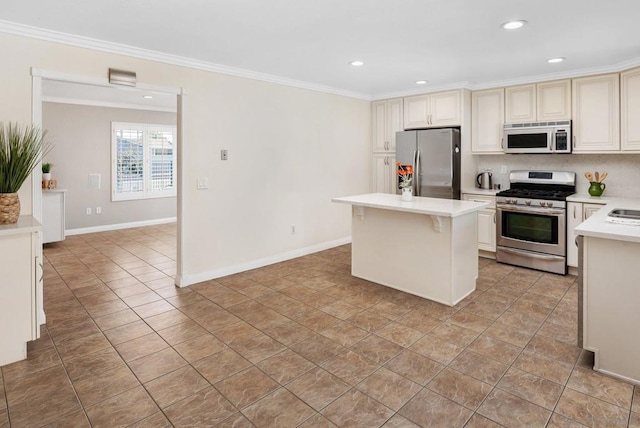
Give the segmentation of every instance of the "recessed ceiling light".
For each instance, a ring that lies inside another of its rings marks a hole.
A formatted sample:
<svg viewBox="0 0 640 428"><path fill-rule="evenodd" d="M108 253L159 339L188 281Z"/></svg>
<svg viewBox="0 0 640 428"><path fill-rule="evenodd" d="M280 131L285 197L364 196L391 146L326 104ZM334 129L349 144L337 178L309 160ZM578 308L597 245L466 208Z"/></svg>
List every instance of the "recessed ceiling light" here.
<svg viewBox="0 0 640 428"><path fill-rule="evenodd" d="M564 57L559 57L555 58L552 58L547 60L548 63L558 63L562 62L567 59Z"/></svg>
<svg viewBox="0 0 640 428"><path fill-rule="evenodd" d="M364 65L364 62L359 60L354 60L356 61L351 61L350 64L351 65L355 67L359 67Z"/></svg>
<svg viewBox="0 0 640 428"><path fill-rule="evenodd" d="M144 95L143 98L146 99L151 99L154 97L151 95Z"/></svg>
<svg viewBox="0 0 640 428"><path fill-rule="evenodd" d="M502 28L509 30L518 29L524 26L527 22L528 21L522 20L514 20L516 21L511 21L501 24Z"/></svg>
<svg viewBox="0 0 640 428"><path fill-rule="evenodd" d="M418 85L423 85L429 82L426 80L419 80L415 82Z"/></svg>

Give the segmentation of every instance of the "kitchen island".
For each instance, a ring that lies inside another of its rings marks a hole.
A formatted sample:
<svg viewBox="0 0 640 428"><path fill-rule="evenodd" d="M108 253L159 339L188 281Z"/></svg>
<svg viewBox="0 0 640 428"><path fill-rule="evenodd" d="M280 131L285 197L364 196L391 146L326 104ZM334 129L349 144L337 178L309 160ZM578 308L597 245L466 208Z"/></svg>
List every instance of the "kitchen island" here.
<svg viewBox="0 0 640 428"><path fill-rule="evenodd" d="M607 216L614 209L627 209L640 210L640 201L627 198L608 198L607 204L574 229L581 240L582 261L579 273L579 341L584 349L594 352L594 369L635 383L640 384L640 342L637 331L640 321L640 287L637 280L640 275L640 227L607 222Z"/></svg>
<svg viewBox="0 0 640 428"><path fill-rule="evenodd" d="M352 204L352 275L361 278L451 306L455 305L475 290L478 270L477 211L487 207L489 203L432 198L415 197L409 202L402 202L399 195L377 193L331 199L335 203Z"/></svg>

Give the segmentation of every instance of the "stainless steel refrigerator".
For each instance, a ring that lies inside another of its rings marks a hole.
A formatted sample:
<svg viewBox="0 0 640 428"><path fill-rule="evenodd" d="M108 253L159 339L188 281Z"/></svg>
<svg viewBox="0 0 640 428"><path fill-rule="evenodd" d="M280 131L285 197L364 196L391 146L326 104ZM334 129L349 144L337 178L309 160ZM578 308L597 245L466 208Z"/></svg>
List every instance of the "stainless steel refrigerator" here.
<svg viewBox="0 0 640 428"><path fill-rule="evenodd" d="M461 159L460 130L455 128L441 128L435 129L396 132L396 161L403 165L412 165L415 172L412 183L414 196L453 199L460 199L460 171ZM396 177L397 194L401 193L398 180Z"/></svg>

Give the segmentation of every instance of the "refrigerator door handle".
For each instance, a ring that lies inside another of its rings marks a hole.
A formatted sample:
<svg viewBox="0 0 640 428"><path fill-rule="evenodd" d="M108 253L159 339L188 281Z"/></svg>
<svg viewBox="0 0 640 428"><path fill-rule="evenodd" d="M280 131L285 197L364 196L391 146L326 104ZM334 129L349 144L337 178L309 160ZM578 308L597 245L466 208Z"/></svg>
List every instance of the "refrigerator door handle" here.
<svg viewBox="0 0 640 428"><path fill-rule="evenodd" d="M414 154L414 181L413 185L414 189L414 195L418 196L422 196L420 194L420 186L418 182L420 179L420 155L420 151L416 150Z"/></svg>

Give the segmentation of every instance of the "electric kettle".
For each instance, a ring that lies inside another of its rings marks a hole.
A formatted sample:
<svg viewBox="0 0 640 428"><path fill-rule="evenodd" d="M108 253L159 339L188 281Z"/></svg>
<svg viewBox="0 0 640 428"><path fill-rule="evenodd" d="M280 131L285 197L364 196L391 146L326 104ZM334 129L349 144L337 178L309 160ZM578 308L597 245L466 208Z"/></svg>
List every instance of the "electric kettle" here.
<svg viewBox="0 0 640 428"><path fill-rule="evenodd" d="M492 177L492 173L490 172L483 172L479 174L478 174L476 178L477 184L479 188L484 189L489 189L489 190L493 188Z"/></svg>

